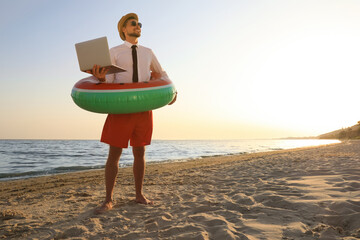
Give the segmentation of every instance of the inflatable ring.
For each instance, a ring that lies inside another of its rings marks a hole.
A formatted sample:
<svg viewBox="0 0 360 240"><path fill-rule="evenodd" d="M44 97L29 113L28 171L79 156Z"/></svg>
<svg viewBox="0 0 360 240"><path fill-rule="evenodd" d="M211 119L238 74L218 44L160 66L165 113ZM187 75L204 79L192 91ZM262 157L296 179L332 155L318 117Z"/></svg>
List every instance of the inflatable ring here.
<svg viewBox="0 0 360 240"><path fill-rule="evenodd" d="M174 98L176 93L176 89L170 80L156 79L158 80L150 80L149 82L129 83L101 83L94 77L88 77L77 82L73 87L71 95L74 102L81 108L91 112L100 113L122 114L148 111L162 107L170 103Z"/></svg>

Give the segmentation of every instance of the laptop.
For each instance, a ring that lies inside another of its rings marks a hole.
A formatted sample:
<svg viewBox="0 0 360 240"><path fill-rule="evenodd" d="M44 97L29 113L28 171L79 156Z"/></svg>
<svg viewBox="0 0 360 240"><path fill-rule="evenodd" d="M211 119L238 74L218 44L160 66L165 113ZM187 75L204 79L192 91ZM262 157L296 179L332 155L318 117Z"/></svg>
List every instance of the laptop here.
<svg viewBox="0 0 360 240"><path fill-rule="evenodd" d="M106 37L103 37L95 39L75 44L80 70L85 72L92 69L95 64L100 66L100 68L104 67L109 68L108 74L127 71L111 63L111 61L108 44Z"/></svg>

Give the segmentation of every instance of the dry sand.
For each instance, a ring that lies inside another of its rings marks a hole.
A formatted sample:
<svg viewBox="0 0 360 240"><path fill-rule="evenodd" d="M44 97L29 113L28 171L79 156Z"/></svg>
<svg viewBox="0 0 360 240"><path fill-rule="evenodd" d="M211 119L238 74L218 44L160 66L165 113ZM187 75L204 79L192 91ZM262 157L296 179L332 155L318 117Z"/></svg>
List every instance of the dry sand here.
<svg viewBox="0 0 360 240"><path fill-rule="evenodd" d="M104 193L103 170L74 173L9 182L0 182L0 238L29 239L222 239L360 239L360 140L325 146L263 153L207 158L194 161L148 165L145 183L145 194L156 203L153 207L134 203L134 190L132 172L131 168L121 169L115 191L116 204L113 210L101 215L94 215L93 210L103 201Z"/></svg>

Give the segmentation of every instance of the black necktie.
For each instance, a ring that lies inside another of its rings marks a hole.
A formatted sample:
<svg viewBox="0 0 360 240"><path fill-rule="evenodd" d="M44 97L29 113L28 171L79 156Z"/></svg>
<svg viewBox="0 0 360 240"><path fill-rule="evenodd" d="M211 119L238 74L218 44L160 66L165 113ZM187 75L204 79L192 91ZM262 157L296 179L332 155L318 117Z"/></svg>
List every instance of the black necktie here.
<svg viewBox="0 0 360 240"><path fill-rule="evenodd" d="M133 79L132 77L133 82L138 82L138 69L137 52L136 47L138 46L134 45L132 46L132 50L133 66Z"/></svg>

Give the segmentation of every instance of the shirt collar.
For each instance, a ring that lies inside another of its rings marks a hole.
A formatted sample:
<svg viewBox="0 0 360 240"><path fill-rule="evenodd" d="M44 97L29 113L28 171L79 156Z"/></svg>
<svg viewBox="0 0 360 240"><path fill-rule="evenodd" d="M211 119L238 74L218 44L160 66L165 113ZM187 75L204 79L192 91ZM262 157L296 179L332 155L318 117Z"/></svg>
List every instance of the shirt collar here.
<svg viewBox="0 0 360 240"><path fill-rule="evenodd" d="M128 47L130 48L134 45L136 45L138 48L139 44L133 44L127 41L124 41L124 44Z"/></svg>

